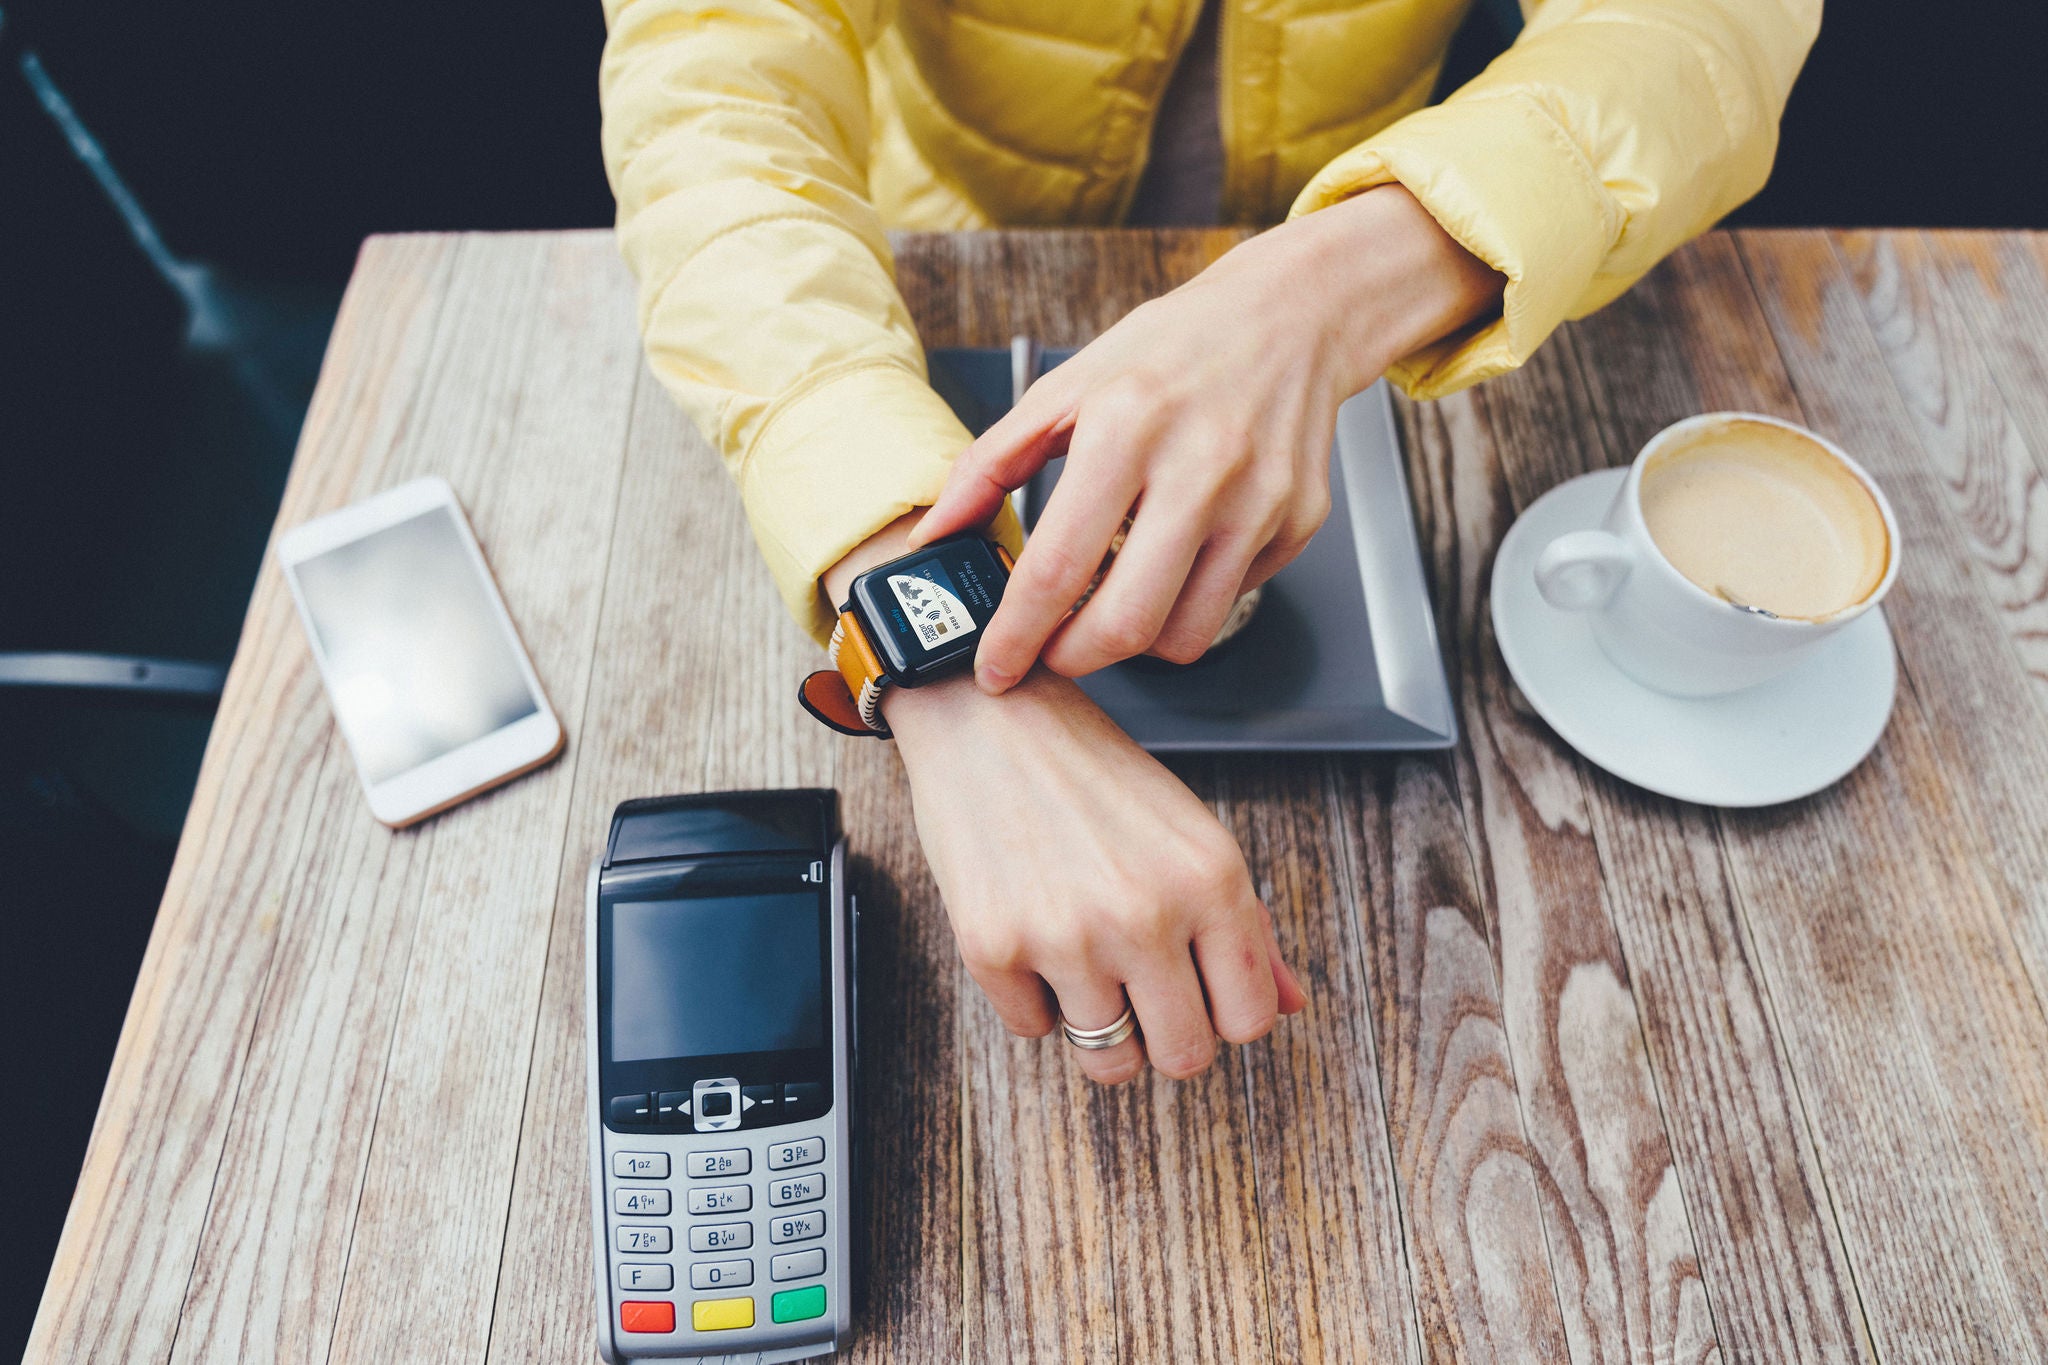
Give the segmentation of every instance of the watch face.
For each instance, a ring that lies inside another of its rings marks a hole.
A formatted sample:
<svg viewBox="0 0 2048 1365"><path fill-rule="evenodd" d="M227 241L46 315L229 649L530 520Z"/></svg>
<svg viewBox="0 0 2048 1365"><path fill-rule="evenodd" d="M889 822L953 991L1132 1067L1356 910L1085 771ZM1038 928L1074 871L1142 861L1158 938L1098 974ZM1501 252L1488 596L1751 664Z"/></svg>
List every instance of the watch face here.
<svg viewBox="0 0 2048 1365"><path fill-rule="evenodd" d="M976 534L948 539L862 574L852 585L854 603L891 678L900 685L915 686L960 667L971 659L981 629L993 616L1008 576L989 543Z"/></svg>

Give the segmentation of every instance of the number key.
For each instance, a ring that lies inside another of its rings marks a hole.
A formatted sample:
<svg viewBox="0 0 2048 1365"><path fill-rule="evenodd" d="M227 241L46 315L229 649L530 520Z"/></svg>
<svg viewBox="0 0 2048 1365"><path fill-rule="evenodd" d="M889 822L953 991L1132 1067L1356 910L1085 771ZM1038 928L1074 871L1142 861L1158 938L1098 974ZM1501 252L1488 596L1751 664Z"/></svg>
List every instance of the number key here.
<svg viewBox="0 0 2048 1365"><path fill-rule="evenodd" d="M748 1174L751 1169L751 1153L745 1149L694 1152L687 1155L685 1163L688 1176L694 1178L740 1175Z"/></svg>
<svg viewBox="0 0 2048 1365"><path fill-rule="evenodd" d="M770 1242L777 1244L823 1237L826 1229L825 1212L820 1210L774 1218L769 1223Z"/></svg>
<svg viewBox="0 0 2048 1365"><path fill-rule="evenodd" d="M743 1184L704 1188L692 1188L687 1191L688 1210L694 1215L745 1212L751 1208L751 1187Z"/></svg>
<svg viewBox="0 0 2048 1365"><path fill-rule="evenodd" d="M619 1252L630 1254L660 1254L669 1252L672 1247L672 1230L665 1226L622 1225L617 1229L616 1240Z"/></svg>
<svg viewBox="0 0 2048 1365"><path fill-rule="evenodd" d="M633 1216L665 1216L671 1212L671 1194L666 1188L627 1187L615 1190L615 1210L618 1214Z"/></svg>
<svg viewBox="0 0 2048 1365"><path fill-rule="evenodd" d="M694 1226L689 1229L690 1249L695 1252L719 1251L745 1249L751 1246L753 1233L752 1226L748 1222L705 1226Z"/></svg>
<svg viewBox="0 0 2048 1365"><path fill-rule="evenodd" d="M666 1153L621 1152L614 1153L613 1170L617 1177L633 1179L663 1179L668 1177L670 1170L670 1159Z"/></svg>
<svg viewBox="0 0 2048 1365"><path fill-rule="evenodd" d="M750 1259L740 1258L718 1261L697 1262L691 1266L691 1284L693 1289L736 1288L750 1285L753 1280L753 1264Z"/></svg>
<svg viewBox="0 0 2048 1365"><path fill-rule="evenodd" d="M779 1207L813 1201L823 1198L825 1191L825 1175L821 1172L771 1181L768 1187L768 1205Z"/></svg>
<svg viewBox="0 0 2048 1365"><path fill-rule="evenodd" d="M825 1146L823 1137L814 1137L794 1141L772 1144L768 1147L767 1164L772 1171L816 1164L824 1160Z"/></svg>

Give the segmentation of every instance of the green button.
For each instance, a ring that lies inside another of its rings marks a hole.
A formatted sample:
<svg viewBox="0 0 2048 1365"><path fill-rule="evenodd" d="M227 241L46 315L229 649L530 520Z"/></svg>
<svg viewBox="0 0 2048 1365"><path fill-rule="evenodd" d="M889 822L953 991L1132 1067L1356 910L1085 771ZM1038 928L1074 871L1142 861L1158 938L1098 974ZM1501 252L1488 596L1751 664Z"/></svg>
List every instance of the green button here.
<svg viewBox="0 0 2048 1365"><path fill-rule="evenodd" d="M781 1292L773 1295L771 1306L772 1319L776 1324L807 1320L823 1316L826 1310L826 1288L822 1284Z"/></svg>

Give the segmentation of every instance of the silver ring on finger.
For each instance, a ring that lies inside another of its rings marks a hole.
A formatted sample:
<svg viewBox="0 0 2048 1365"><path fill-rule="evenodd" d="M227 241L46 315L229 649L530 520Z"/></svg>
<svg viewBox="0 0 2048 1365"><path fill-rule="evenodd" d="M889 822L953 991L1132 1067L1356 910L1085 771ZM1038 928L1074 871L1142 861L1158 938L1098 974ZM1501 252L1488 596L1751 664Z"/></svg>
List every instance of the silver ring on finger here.
<svg viewBox="0 0 2048 1365"><path fill-rule="evenodd" d="M1119 1017L1109 1024L1096 1028L1085 1029L1076 1027L1062 1014L1060 1018L1060 1029L1066 1041L1078 1049L1092 1051L1113 1048L1134 1036L1137 1031L1137 1021L1133 1010L1128 1004Z"/></svg>

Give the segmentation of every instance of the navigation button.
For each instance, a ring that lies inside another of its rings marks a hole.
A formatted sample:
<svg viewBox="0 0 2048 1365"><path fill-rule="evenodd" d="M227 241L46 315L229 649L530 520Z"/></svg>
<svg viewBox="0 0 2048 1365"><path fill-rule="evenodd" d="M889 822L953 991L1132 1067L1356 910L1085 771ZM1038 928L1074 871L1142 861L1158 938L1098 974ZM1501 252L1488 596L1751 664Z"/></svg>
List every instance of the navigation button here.
<svg viewBox="0 0 2048 1365"><path fill-rule="evenodd" d="M738 1081L734 1077L697 1081L692 1089L694 1131L702 1132L731 1130L740 1126Z"/></svg>
<svg viewBox="0 0 2048 1365"><path fill-rule="evenodd" d="M612 1127L643 1126L651 1122L653 1117L650 1094L642 1094L615 1096L608 1101L608 1122Z"/></svg>
<svg viewBox="0 0 2048 1365"><path fill-rule="evenodd" d="M668 1091L657 1094L656 1114L659 1119L668 1119L681 1115L687 1116L690 1112L690 1093L686 1091Z"/></svg>
<svg viewBox="0 0 2048 1365"><path fill-rule="evenodd" d="M763 1111L755 1116L758 1120L773 1121L780 1113L778 1086L770 1085L749 1085L741 1087L741 1108L743 1113L748 1113L761 1106Z"/></svg>

